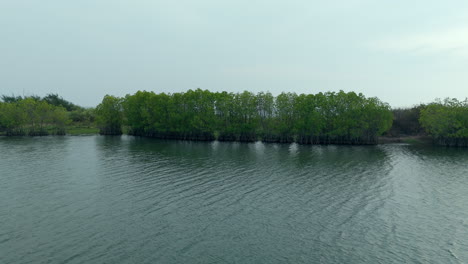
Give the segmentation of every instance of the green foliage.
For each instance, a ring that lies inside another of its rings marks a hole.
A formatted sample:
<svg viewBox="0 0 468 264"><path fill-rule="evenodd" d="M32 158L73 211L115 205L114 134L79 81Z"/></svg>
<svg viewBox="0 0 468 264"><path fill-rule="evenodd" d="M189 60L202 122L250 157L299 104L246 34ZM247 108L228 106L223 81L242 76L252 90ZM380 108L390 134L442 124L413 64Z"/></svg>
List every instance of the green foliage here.
<svg viewBox="0 0 468 264"><path fill-rule="evenodd" d="M10 96L6 95L2 95L1 98L2 101L6 103L15 103L24 99L23 98L22 96L16 96L12 95Z"/></svg>
<svg viewBox="0 0 468 264"><path fill-rule="evenodd" d="M295 111L297 107L296 103L297 95L294 93L282 93L275 99L275 119L274 126L272 130L276 137L278 138L279 142L288 142L292 141L292 138L295 133L294 126L297 120L297 116L295 115Z"/></svg>
<svg viewBox="0 0 468 264"><path fill-rule="evenodd" d="M81 125L90 126L94 123L95 119L95 109L91 108L78 108L80 109L73 110L68 112L69 116L69 117L73 123L76 123Z"/></svg>
<svg viewBox="0 0 468 264"><path fill-rule="evenodd" d="M213 140L216 133L218 140L251 142L260 138L267 142L291 142L295 141L305 144L321 144L325 143L352 144L373 144L377 142L377 137L390 128L392 121L392 116L389 106L381 102L376 98L366 98L361 94L340 92L311 95L288 93L283 93L275 98L269 93L260 93L256 95L247 91L240 93L230 93L226 92L214 93L198 89L180 93L169 94L141 91L125 97L122 103L124 118L124 123L128 128L129 134L172 139L205 140Z"/></svg>
<svg viewBox="0 0 468 264"><path fill-rule="evenodd" d="M111 135L121 135L124 128L130 135L145 136L169 139L198 140L214 140L251 142L260 139L266 142L297 142L303 144L375 144L378 136L389 129L392 123L392 114L388 105L381 102L376 98L365 98L362 94L339 92L332 92L313 94L282 93L275 98L270 92L254 94L247 91L240 93L219 92L213 93L206 90L196 89L181 93L166 94L143 91L122 98L106 95L96 109L86 109L75 105L55 94L49 94L43 98L36 96L23 97L19 96L3 96L0 105L0 131L10 135L41 135L49 133L64 134L65 128L72 122L78 133L87 130L94 131L93 123L97 124L100 134Z"/></svg>
<svg viewBox="0 0 468 264"><path fill-rule="evenodd" d="M103 99L101 103L97 106L95 111L96 117L96 122L100 130L100 134L107 135L122 135L122 130L123 118L122 99L114 96L106 95Z"/></svg>
<svg viewBox="0 0 468 264"><path fill-rule="evenodd" d="M165 94L166 93L156 94L152 92L140 91L133 95L127 95L122 103L124 112L125 124L128 128L129 134L134 135L174 139L210 140L214 139L214 130L216 123L214 110L215 94L198 89L194 91L190 90L185 93Z"/></svg>
<svg viewBox="0 0 468 264"><path fill-rule="evenodd" d="M56 134L61 135L65 134L66 130L76 128L74 127L84 128L89 131L95 131L94 125L95 119L95 110L91 108L84 108L76 105L64 99L56 94L49 94L42 98L38 96L10 96L4 95L0 97L0 134L13 135L29 135L33 136L38 135ZM74 125L70 126L71 122Z"/></svg>
<svg viewBox="0 0 468 264"><path fill-rule="evenodd" d="M64 99L60 96L57 94L49 94L42 98L42 101L44 101L51 105L56 106L60 106L64 108L68 111L72 111L83 110L83 108L76 105Z"/></svg>
<svg viewBox="0 0 468 264"><path fill-rule="evenodd" d="M443 101L439 100L424 107L421 111L420 123L431 136L435 139L437 143L444 145L464 146L468 146L468 98L464 101L459 101L455 99L450 99L448 98Z"/></svg>
<svg viewBox="0 0 468 264"><path fill-rule="evenodd" d="M341 91L337 93L329 92L324 94L320 93L316 95L300 95L297 99L295 113L296 119L296 129L299 143L314 144L320 143L355 144L373 144L377 143L377 137L387 130L388 130L392 123L392 116L389 106L381 102L376 98L366 98L361 94L357 94L353 92L346 93Z"/></svg>
<svg viewBox="0 0 468 264"><path fill-rule="evenodd" d="M122 103L123 110L125 114L125 120L124 124L129 127L129 134L134 135L146 135L147 130L150 126L149 113L149 108L148 101L150 97L154 96L154 93L150 92L143 91L139 91L133 95L127 95L124 99Z"/></svg>
<svg viewBox="0 0 468 264"><path fill-rule="evenodd" d="M16 134L23 134L23 127L26 122L26 117L24 112L18 107L17 103L11 103L0 103L0 130L5 131L7 135Z"/></svg>
<svg viewBox="0 0 468 264"><path fill-rule="evenodd" d="M246 91L242 93L233 94L231 93L221 93L217 94L216 109L216 114L221 121L219 127L219 140L231 141L236 140L248 142L257 140L256 131L258 124L259 116L257 106L257 98L253 93Z"/></svg>
<svg viewBox="0 0 468 264"><path fill-rule="evenodd" d="M51 105L44 101L36 100L38 98L29 97L19 100L0 103L0 131L4 131L8 135L29 135L34 136L38 135L59 134L65 134L65 127L69 122L68 114L64 108Z"/></svg>
<svg viewBox="0 0 468 264"><path fill-rule="evenodd" d="M262 140L266 142L277 141L277 136L273 130L274 126L275 119L274 118L276 113L275 106L275 99L272 94L268 92L266 93L261 92L257 94L257 102L258 122L259 122L258 126L257 133L262 139Z"/></svg>

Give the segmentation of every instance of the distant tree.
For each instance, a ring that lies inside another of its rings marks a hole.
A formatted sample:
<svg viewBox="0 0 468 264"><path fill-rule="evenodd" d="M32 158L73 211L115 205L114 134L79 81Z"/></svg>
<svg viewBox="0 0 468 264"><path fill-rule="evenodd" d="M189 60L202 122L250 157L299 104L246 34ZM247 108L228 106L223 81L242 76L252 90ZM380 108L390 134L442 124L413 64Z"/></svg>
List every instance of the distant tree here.
<svg viewBox="0 0 468 264"><path fill-rule="evenodd" d="M51 105L64 107L67 111L82 110L82 108L64 99L60 96L57 94L47 94L46 96L41 99Z"/></svg>
<svg viewBox="0 0 468 264"><path fill-rule="evenodd" d="M23 97L21 96L10 95L12 96L5 95L2 95L1 98L3 102L8 103L13 103L23 100Z"/></svg>
<svg viewBox="0 0 468 264"><path fill-rule="evenodd" d="M89 126L94 123L95 119L95 109L93 108L79 108L79 109L68 112L70 118L72 122L82 124L80 125L85 125Z"/></svg>
<svg viewBox="0 0 468 264"><path fill-rule="evenodd" d="M419 122L421 110L426 106L422 105L419 105L409 108L397 108L392 110L393 116L393 124L391 128L387 133L387 135L392 136L411 135L411 136L424 134L425 133Z"/></svg>

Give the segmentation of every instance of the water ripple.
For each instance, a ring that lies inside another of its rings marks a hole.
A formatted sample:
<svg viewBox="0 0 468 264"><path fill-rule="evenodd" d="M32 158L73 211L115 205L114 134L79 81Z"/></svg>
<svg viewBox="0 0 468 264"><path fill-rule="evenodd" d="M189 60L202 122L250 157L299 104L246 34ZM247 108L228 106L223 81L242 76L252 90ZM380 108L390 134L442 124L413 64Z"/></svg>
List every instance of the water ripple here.
<svg viewBox="0 0 468 264"><path fill-rule="evenodd" d="M212 143L153 140L123 136L123 137L0 138L0 187L0 201L0 263L308 263L312 262L345 263L468 263L468 192L467 151L460 149L440 149L399 144L378 146L313 146L266 144L260 142L249 144L216 142Z"/></svg>

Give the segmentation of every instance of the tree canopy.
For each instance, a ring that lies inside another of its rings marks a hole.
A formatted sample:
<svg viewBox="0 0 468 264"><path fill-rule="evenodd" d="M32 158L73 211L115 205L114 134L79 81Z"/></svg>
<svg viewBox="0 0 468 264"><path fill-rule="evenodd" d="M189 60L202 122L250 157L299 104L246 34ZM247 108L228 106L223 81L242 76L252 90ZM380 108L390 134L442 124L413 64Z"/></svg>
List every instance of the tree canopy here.
<svg viewBox="0 0 468 264"><path fill-rule="evenodd" d="M439 100L424 107L421 111L420 123L424 128L434 139L439 144L453 146L468 146L468 99L461 101L448 98L444 100Z"/></svg>
<svg viewBox="0 0 468 264"><path fill-rule="evenodd" d="M103 134L120 134L119 123L128 127L129 134L134 135L171 139L204 140L238 141L249 142L260 140L267 142L296 142L304 144L376 144L378 136L389 129L392 123L392 114L388 105L375 98L367 98L363 95L352 92L346 93L342 91L315 94L282 93L276 97L268 93L263 92L256 94L246 91L240 93L214 92L199 89L170 94L139 91L122 99L106 96L103 101L96 109L97 119Z"/></svg>
<svg viewBox="0 0 468 264"><path fill-rule="evenodd" d="M6 95L0 96L0 133L8 135L31 135L64 134L66 126L72 122L77 125L90 127L96 125L102 135L121 135L124 130L131 135L167 139L200 140L209 141L213 140L251 142L256 141L285 143L294 142L302 144L376 144L379 136L386 132L386 136L415 135L431 135L436 143L448 146L468 146L468 99L461 101L454 99L437 100L427 105L420 105L406 109L391 109L389 105L374 97L367 98L362 94L341 91L311 94L282 93L275 97L269 92L254 93L247 91L237 93L223 92L211 92L207 90L197 89L179 93L160 93L140 91L122 98L106 95L96 108L84 108L67 101L57 94L49 94L43 97Z"/></svg>
<svg viewBox="0 0 468 264"><path fill-rule="evenodd" d="M96 115L96 122L100 130L100 134L107 135L118 135L122 134L122 99L114 96L106 95L103 99L101 103L97 106L95 111Z"/></svg>
<svg viewBox="0 0 468 264"><path fill-rule="evenodd" d="M4 131L8 135L46 135L50 133L62 135L65 134L65 125L70 121L66 109L60 106L54 106L42 100L37 100L34 98L28 97L17 100L7 100L4 102L0 102L0 131Z"/></svg>

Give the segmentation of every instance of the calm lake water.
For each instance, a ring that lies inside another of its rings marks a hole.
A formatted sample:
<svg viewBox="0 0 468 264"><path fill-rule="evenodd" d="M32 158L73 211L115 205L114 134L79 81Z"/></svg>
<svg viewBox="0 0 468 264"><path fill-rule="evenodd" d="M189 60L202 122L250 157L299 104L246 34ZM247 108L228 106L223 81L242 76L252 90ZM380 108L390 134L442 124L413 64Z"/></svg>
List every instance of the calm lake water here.
<svg viewBox="0 0 468 264"><path fill-rule="evenodd" d="M436 147L420 147L400 144L373 146L312 146L251 143L194 142L168 141L130 137L66 136L67 137L0 138L0 263L468 263L468 149L452 149Z"/></svg>

